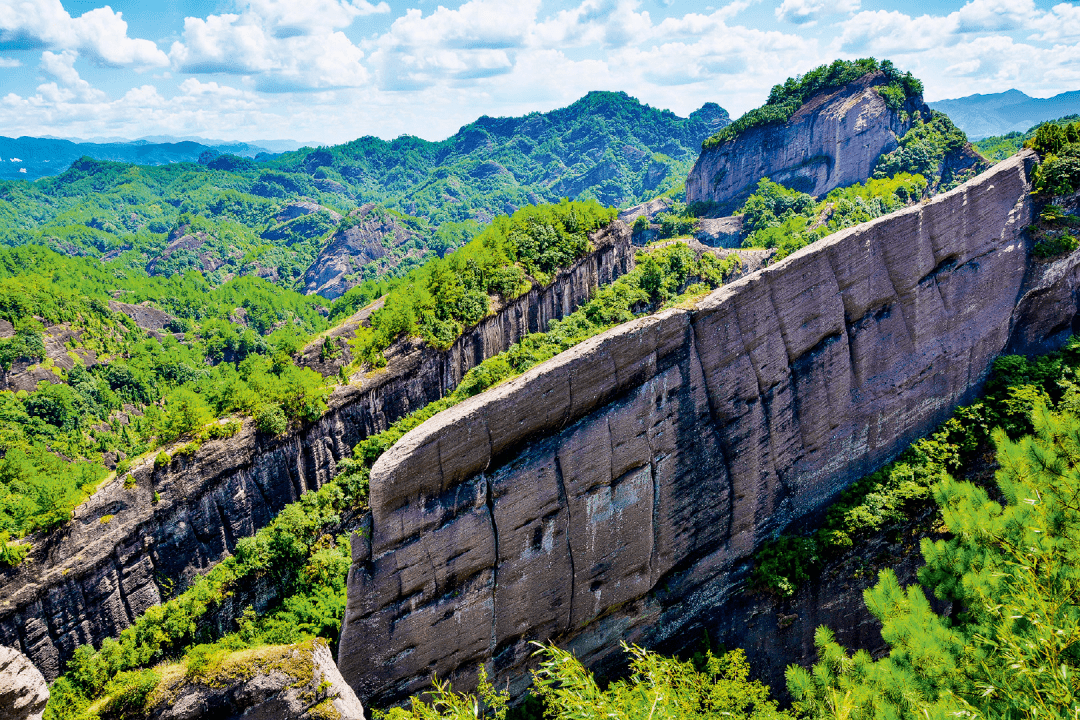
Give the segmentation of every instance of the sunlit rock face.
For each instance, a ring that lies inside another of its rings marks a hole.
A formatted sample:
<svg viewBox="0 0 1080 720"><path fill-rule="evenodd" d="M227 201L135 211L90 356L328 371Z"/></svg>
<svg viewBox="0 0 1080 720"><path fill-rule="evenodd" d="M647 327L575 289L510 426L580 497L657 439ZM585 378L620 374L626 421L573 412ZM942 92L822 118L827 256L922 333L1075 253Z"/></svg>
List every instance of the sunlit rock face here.
<svg viewBox="0 0 1080 720"><path fill-rule="evenodd" d="M1048 264L1031 260L1025 228L1032 219L1029 178L1034 155L1027 151L940 197L818 241L783 261L717 290L689 309L673 309L616 327L501 385L438 415L404 436L374 467L370 479L371 528L354 538L348 604L337 660L344 676L365 702L379 706L424 688L434 673L468 688L481 662L518 692L525 686L532 641L555 640L595 668L618 662L620 640L669 650L738 632L724 607L743 583L753 551L780 530L823 510L852 481L878 468L973 397L1002 350L1046 349L1065 340L1076 315L1079 253Z"/></svg>
<svg viewBox="0 0 1080 720"><path fill-rule="evenodd" d="M734 140L703 152L686 180L687 202L714 202L723 206L749 194L760 178L767 177L781 184L819 197L834 188L863 181L870 176L878 157L896 148L900 137L911 128L911 111L922 111L929 118L929 109L919 97L908 102L903 115L887 107L877 88L889 82L882 72L874 72L835 91L817 94L808 100L786 123L763 126L747 130Z"/></svg>

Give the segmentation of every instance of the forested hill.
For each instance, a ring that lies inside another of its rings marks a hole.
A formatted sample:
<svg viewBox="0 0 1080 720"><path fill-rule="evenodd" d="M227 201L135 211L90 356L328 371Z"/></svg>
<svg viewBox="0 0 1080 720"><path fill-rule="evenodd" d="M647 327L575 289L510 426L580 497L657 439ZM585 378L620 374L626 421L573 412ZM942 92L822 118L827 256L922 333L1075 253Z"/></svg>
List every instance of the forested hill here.
<svg viewBox="0 0 1080 720"><path fill-rule="evenodd" d="M481 117L441 143L404 135L390 142L367 136L343 145L287 153L265 163L271 168L310 176L324 189L336 189L438 223L471 219L486 222L494 216L529 203L593 197L607 205L624 206L650 199L680 185L699 153L702 141L730 122L727 111L710 102L686 118L644 104L622 92L592 92L566 108L514 118Z"/></svg>

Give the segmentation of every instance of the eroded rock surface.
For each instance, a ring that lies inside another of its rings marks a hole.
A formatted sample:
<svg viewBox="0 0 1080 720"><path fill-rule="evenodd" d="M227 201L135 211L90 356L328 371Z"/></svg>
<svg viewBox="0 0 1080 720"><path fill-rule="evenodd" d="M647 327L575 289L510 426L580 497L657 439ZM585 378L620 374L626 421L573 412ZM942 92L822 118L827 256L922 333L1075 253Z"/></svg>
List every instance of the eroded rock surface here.
<svg viewBox="0 0 1080 720"><path fill-rule="evenodd" d="M363 438L386 429L393 421L451 391L469 369L530 333L545 330L552 319L562 318L588 299L593 290L630 270L633 260L628 227L618 221L591 238L597 250L557 276L549 287L535 288L464 334L447 352L412 341L393 346L387 367L337 389L330 399L330 410L317 422L295 428L280 439L259 435L248 420L234 438L206 442L192 458L176 454L169 464L155 469L152 457L131 468L135 486L126 488L121 478L107 483L75 511L71 522L47 535L31 537L32 552L18 568L0 570L0 643L22 649L49 680L55 678L78 646L116 636L147 608L178 592L234 548L238 539L254 534L289 503L332 479L337 464ZM274 597L275 588L268 586L249 601L260 612Z"/></svg>
<svg viewBox="0 0 1080 720"><path fill-rule="evenodd" d="M385 209L369 203L350 214L353 221L337 231L306 272L304 279L306 294L317 293L329 299L336 298L358 283L358 272L368 263L380 261L388 268L396 267L405 258L419 259L427 252L419 232Z"/></svg>
<svg viewBox="0 0 1080 720"><path fill-rule="evenodd" d="M44 678L27 657L13 648L0 646L0 720L40 720L49 696L49 690Z"/></svg>
<svg viewBox="0 0 1080 720"><path fill-rule="evenodd" d="M766 178L817 197L834 188L862 181L870 175L879 156L896 148L898 139L911 127L911 122L887 107L876 88L888 82L883 73L877 71L834 91L816 95L801 107L787 123L762 126L745 131L737 139L703 152L686 181L687 202L713 202L723 206L749 194L760 178ZM909 113L920 110L929 118L929 110L919 97L903 109Z"/></svg>
<svg viewBox="0 0 1080 720"><path fill-rule="evenodd" d="M480 662L513 689L523 689L533 640L557 640L593 667L621 663L620 640L674 651L737 631L725 607L738 592L754 550L772 535L823 510L850 482L876 469L945 419L955 406L972 398L1001 350L1050 347L1066 338L1076 317L1080 254L1046 264L1031 261L1025 228L1032 220L1029 174L1034 156L1027 151L945 195L860 226L841 231L708 296L693 309L672 309L618 327L428 421L405 436L374 465L370 480L371 537L354 539L348 603L339 652L341 672L366 703L385 704L425 687L433 672L468 687Z"/></svg>
<svg viewBox="0 0 1080 720"><path fill-rule="evenodd" d="M145 718L155 720L201 720L207 718L244 718L248 720L324 720L337 717L341 720L364 720L363 707L353 691L344 681L325 642L317 641L293 646L262 648L227 659L221 677L204 682L179 678L173 683L167 682L157 691L155 701Z"/></svg>

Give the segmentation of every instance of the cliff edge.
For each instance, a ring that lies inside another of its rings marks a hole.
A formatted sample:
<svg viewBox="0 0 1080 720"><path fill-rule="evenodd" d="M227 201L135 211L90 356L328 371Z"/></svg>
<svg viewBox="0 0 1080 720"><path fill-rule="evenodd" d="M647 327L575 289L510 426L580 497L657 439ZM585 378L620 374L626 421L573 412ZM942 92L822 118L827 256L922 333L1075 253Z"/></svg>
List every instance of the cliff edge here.
<svg viewBox="0 0 1080 720"><path fill-rule="evenodd" d="M742 132L734 139L704 150L688 176L686 185L687 203L710 202L730 210L751 192L758 180L765 177L791 188L819 197L834 188L862 181L869 177L878 158L896 148L900 137L912 127L912 113L921 112L928 118L931 112L919 95L909 99L901 110L891 110L878 90L890 82L882 71L874 71L836 90L820 92L807 99L787 122L753 127Z"/></svg>
<svg viewBox="0 0 1080 720"><path fill-rule="evenodd" d="M343 675L366 703L391 703L425 687L432 673L468 687L480 662L513 691L524 689L532 641L557 641L593 667L619 662L619 641L679 651L699 641L703 629L716 639L732 635L724 605L737 594L755 548L774 534L821 511L850 483L879 467L973 396L1001 351L1051 346L1067 337L1076 318L1080 252L1049 263L1033 262L1025 229L1032 219L1029 175L1035 156L1027 151L934 199L835 234L706 297L691 309L673 309L616 327L506 383L438 415L404 436L373 468L370 481L371 535L354 537L347 606L338 657Z"/></svg>

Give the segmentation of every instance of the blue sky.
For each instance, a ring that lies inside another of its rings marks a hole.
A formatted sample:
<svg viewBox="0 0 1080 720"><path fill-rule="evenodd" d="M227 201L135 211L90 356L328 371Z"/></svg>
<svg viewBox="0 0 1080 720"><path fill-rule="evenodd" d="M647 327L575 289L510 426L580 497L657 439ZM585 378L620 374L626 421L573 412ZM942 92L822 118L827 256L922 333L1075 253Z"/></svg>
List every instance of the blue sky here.
<svg viewBox="0 0 1080 720"><path fill-rule="evenodd" d="M248 140L289 138L307 142L338 143L364 135L392 138L405 133L440 140L480 115L513 115L565 106L592 89L623 90L652 105L685 115L711 100L735 116L763 102L773 84L838 57L886 57L923 79L928 101L1017 88L1038 98L1080 88L1080 5L1029 0L977 0L933 3L920 0L477 0L161 0L0 0L0 135L52 135L66 137L136 137L165 134Z"/></svg>

